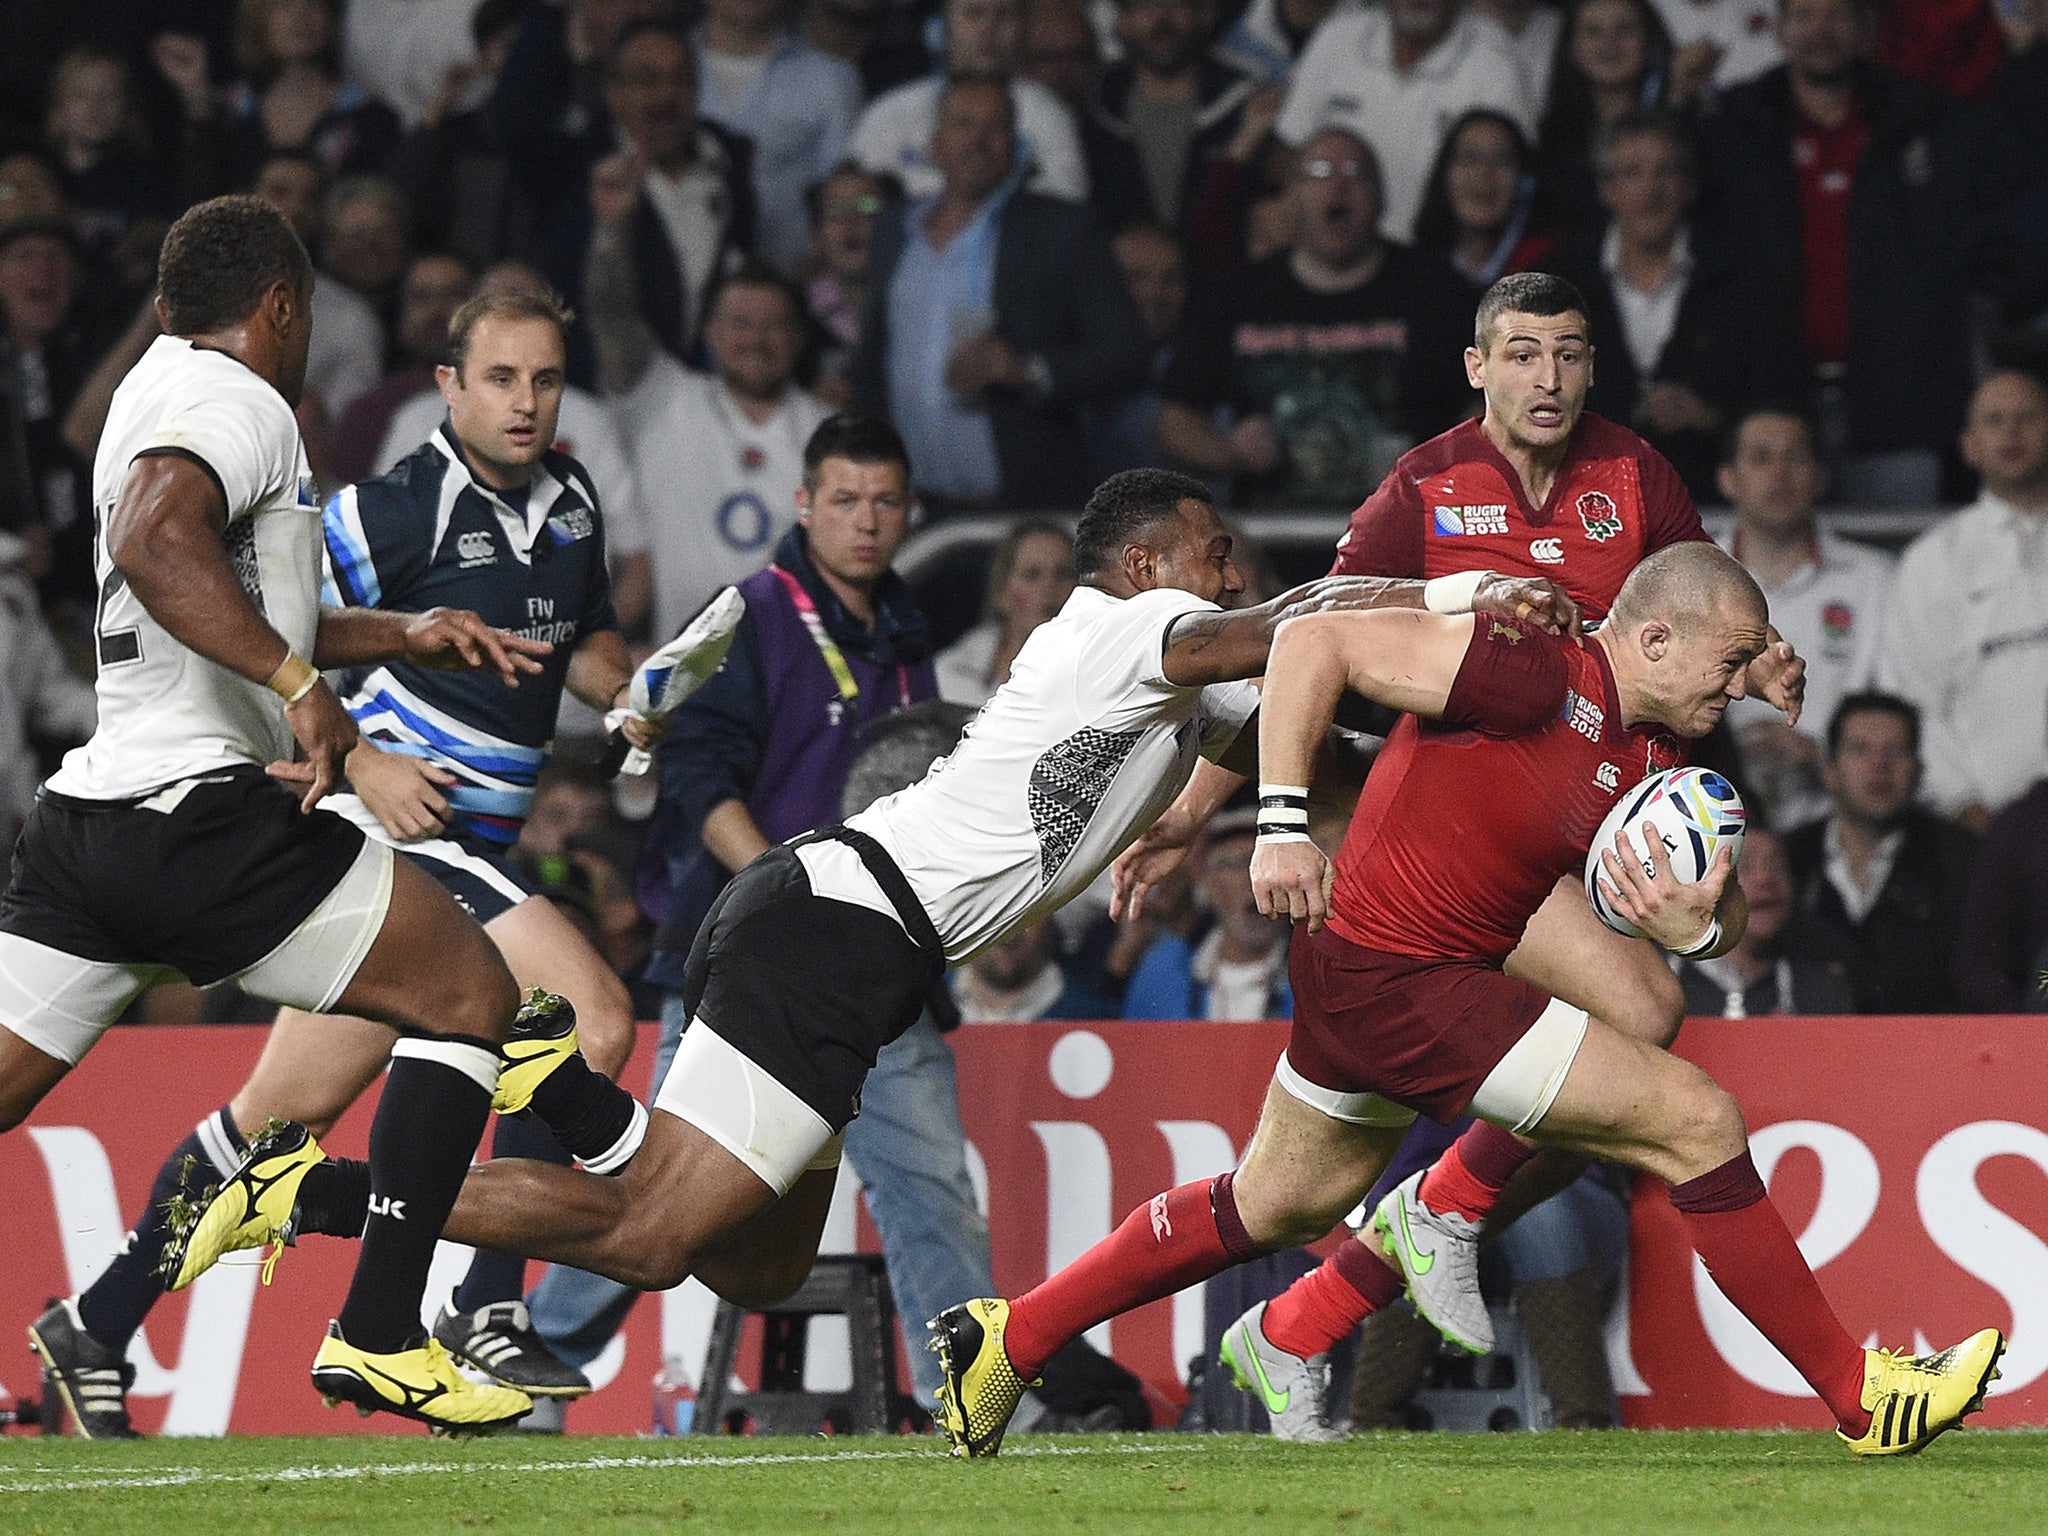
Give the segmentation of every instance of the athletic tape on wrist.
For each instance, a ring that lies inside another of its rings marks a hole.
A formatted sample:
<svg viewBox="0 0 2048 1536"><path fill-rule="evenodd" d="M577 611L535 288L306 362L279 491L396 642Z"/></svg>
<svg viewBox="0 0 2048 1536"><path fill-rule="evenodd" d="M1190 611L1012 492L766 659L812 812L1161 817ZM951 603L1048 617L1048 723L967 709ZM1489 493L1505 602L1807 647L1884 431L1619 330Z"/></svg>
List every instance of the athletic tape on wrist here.
<svg viewBox="0 0 2048 1536"><path fill-rule="evenodd" d="M1305 786L1261 784L1256 823L1257 843L1308 842L1307 828L1309 823L1308 792Z"/></svg>
<svg viewBox="0 0 2048 1536"><path fill-rule="evenodd" d="M298 703L318 682L321 674L310 663L289 650L284 659L268 680L266 686L281 697L288 706Z"/></svg>
<svg viewBox="0 0 2048 1536"><path fill-rule="evenodd" d="M1694 959L1706 954L1715 948L1721 941L1723 934L1723 928L1717 916L1710 921L1710 925L1704 936L1689 948L1671 950L1672 954L1681 959Z"/></svg>
<svg viewBox="0 0 2048 1536"><path fill-rule="evenodd" d="M1423 584L1423 603L1427 611L1450 615L1469 613L1478 587L1494 573L1486 571L1462 571L1430 579Z"/></svg>

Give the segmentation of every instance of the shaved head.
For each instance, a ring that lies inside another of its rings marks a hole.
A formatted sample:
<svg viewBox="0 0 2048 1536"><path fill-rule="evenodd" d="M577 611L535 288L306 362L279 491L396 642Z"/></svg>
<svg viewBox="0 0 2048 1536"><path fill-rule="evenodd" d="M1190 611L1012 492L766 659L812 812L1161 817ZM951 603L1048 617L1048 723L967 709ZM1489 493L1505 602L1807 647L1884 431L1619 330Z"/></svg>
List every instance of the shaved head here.
<svg viewBox="0 0 2048 1536"><path fill-rule="evenodd" d="M1667 546L1650 554L1631 571L1615 599L1608 623L1621 630L1652 620L1661 620L1680 632L1711 620L1730 606L1762 623L1768 622L1768 603L1759 585L1741 564L1710 542L1694 541Z"/></svg>

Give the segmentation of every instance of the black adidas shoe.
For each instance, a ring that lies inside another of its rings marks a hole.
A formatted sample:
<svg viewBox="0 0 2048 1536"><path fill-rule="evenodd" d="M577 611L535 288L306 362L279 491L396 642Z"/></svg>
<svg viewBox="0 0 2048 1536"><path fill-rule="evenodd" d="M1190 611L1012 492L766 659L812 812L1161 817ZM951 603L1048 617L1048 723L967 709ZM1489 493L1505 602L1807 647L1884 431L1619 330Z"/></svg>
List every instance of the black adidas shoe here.
<svg viewBox="0 0 2048 1536"><path fill-rule="evenodd" d="M582 1371L556 1357L533 1328L528 1307L520 1300L491 1303L473 1312L458 1313L445 1308L432 1333L451 1355L502 1385L518 1389L533 1397L571 1399L591 1392L592 1384Z"/></svg>
<svg viewBox="0 0 2048 1536"><path fill-rule="evenodd" d="M83 1438L121 1440L144 1438L131 1424L125 1399L134 1379L134 1368L122 1354L100 1343L83 1328L73 1299L55 1303L28 1328L32 1349L42 1362L47 1401L51 1392L66 1406Z"/></svg>

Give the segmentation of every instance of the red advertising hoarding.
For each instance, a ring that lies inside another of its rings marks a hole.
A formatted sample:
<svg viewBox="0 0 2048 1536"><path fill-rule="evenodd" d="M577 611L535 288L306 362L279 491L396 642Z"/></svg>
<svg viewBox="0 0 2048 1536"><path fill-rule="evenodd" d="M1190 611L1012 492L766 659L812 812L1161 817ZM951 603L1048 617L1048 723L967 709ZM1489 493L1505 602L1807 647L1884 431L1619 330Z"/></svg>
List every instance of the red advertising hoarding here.
<svg viewBox="0 0 2048 1536"><path fill-rule="evenodd" d="M1987 1323L2009 1331L2011 1350L1981 1423L2048 1423L2048 1066L2042 1065L2038 1019L1703 1019L1687 1025L1682 1049L1733 1090L1748 1117L1759 1166L1843 1320L1860 1340L1916 1348L1947 1343ZM1115 1023L968 1026L955 1035L972 1164L989 1197L997 1284L1009 1293L1028 1286L1093 1242L1154 1191L1222 1170L1243 1150L1285 1034L1279 1025ZM24 1329L50 1298L77 1289L107 1263L166 1150L240 1085L263 1040L259 1028L118 1028L19 1130L0 1138L0 1185L11 1193L0 1229L0 1337L21 1343L0 1353L0 1383L22 1396L36 1391ZM252 1263L228 1263L156 1311L138 1342L133 1410L142 1430L193 1434L343 1432L363 1427L353 1414L324 1412L305 1375L322 1329L345 1293L355 1247L315 1236L285 1256L267 1290ZM1707 1281L1654 1180L1638 1192L1627 1324L1612 1335L1616 1379L1629 1423L1647 1426L1823 1426L1825 1412ZM664 1355L699 1361L711 1305L698 1287L640 1302L614 1348L591 1367L601 1389L571 1410L571 1430L618 1433L647 1427L650 1382ZM1177 1368L1202 1348L1198 1291L1115 1320L1094 1337L1143 1377L1162 1408L1183 1396ZM361 1153L369 1119L363 1104L329 1138L338 1151ZM846 1211L833 1225L839 1244L873 1247L873 1231ZM465 1255L445 1245L436 1278L453 1281ZM628 1080L644 1088L651 1027Z"/></svg>

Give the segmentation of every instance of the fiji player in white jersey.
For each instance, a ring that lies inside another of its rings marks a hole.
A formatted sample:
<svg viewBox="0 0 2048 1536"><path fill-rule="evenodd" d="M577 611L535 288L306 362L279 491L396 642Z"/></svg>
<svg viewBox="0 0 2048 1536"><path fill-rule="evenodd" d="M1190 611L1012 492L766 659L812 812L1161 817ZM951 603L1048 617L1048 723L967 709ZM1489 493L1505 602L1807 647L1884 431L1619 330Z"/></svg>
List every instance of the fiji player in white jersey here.
<svg viewBox="0 0 2048 1536"><path fill-rule="evenodd" d="M393 471L345 488L329 501L323 518L332 604L405 611L458 606L555 649L516 692L486 674L432 670L399 659L348 674L339 692L366 739L348 761L349 782L325 806L405 854L483 925L518 981L567 999L581 1046L598 1070L617 1077L632 1046L633 1017L627 989L583 934L502 855L517 835L548 752L564 690L601 712L627 706L632 668L611 607L605 523L592 482L578 461L554 449L570 319L553 294L497 290L473 297L453 315L438 396L444 417ZM234 1170L248 1150L245 1138L274 1116L321 1136L382 1071L394 1045L391 1030L366 1020L284 1008L247 1083L170 1152L121 1252L80 1296L55 1304L30 1331L47 1369L79 1403L79 1429L90 1437L128 1438L124 1354L167 1283L159 1268L170 1227L166 1211ZM573 1396L589 1390L587 1377L554 1357L532 1332L521 1300L524 1260L480 1253L434 1331L450 1352L501 1384L538 1396ZM500 1117L493 1152L567 1160L532 1117ZM635 746L651 743L653 727L629 715L621 729Z"/></svg>
<svg viewBox="0 0 2048 1536"><path fill-rule="evenodd" d="M840 1139L877 1052L914 1022L942 970L1049 912L1085 887L1181 790L1198 760L1256 740L1244 730L1275 630L1290 616L1342 607L1466 605L1568 627L1576 617L1569 599L1549 583L1467 575L1453 587L1379 578L1327 578L1241 612L1218 606L1242 590L1228 535L1200 483L1172 472L1138 469L1113 477L1091 498L1076 535L1082 582L1059 616L1036 631L955 752L919 783L834 827L769 850L733 879L701 927L688 963L689 1024L633 1160L613 1179L511 1159L474 1169L447 1227L451 1239L573 1264L645 1289L665 1289L692 1275L737 1304L758 1305L790 1293L809 1270L835 1181ZM616 1088L571 1055L534 1089L533 1108L558 1129ZM908 483L908 465L825 459L816 496L851 496ZM180 1257L194 1273L229 1249L272 1241L275 1225L256 1220ZM241 1179L272 1176L256 1158Z"/></svg>
<svg viewBox="0 0 2048 1536"><path fill-rule="evenodd" d="M359 732L315 669L388 660L492 668L511 684L551 647L498 633L469 612L339 613L320 607L320 517L293 413L305 379L313 268L290 226L265 202L240 196L197 205L174 224L160 252L157 340L114 394L95 469L99 729L46 784L20 838L0 914L0 1128L18 1124L146 985L176 973L203 985L232 977L251 994L313 1010L346 1009L401 1032L371 1138L365 1244L348 1297L313 1366L322 1392L448 1427L481 1427L515 1418L529 1406L523 1393L471 1384L420 1331L418 1309L434 1246L493 1103L520 1080L501 1077L500 1043L513 1031L518 988L486 936L436 883L316 804L338 781Z"/></svg>

